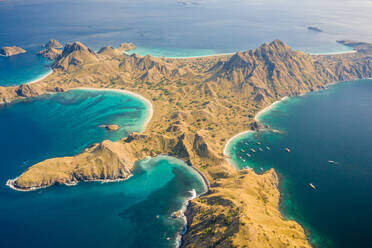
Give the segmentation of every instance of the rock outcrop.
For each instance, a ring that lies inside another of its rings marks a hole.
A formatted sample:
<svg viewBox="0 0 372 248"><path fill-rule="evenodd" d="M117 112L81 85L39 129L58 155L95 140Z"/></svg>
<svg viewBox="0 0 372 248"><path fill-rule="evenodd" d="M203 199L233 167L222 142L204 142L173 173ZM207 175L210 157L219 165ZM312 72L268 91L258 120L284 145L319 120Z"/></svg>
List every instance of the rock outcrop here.
<svg viewBox="0 0 372 248"><path fill-rule="evenodd" d="M99 127L107 129L109 131L116 131L120 129L120 126L115 124L109 124L107 125L100 125Z"/></svg>
<svg viewBox="0 0 372 248"><path fill-rule="evenodd" d="M23 97L33 97L38 96L45 93L45 90L37 85L23 84L18 87L17 87L15 91L18 96Z"/></svg>
<svg viewBox="0 0 372 248"><path fill-rule="evenodd" d="M37 53L38 56L41 56L48 59L53 60L54 60L60 57L62 53L62 50L51 47L52 48L45 49Z"/></svg>
<svg viewBox="0 0 372 248"><path fill-rule="evenodd" d="M25 52L27 51L22 48L14 46L10 47L4 47L0 48L0 55L7 56L11 56L23 53L27 53Z"/></svg>

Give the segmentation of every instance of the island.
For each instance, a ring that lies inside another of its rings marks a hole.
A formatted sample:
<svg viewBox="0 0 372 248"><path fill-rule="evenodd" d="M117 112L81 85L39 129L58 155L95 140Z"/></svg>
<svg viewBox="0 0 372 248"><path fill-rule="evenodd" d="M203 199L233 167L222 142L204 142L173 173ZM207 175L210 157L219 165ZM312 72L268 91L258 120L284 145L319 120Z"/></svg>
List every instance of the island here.
<svg viewBox="0 0 372 248"><path fill-rule="evenodd" d="M209 189L206 193L190 202L186 214L188 228L182 239L182 247L311 247L302 226L292 220L285 219L279 209L280 196L278 176L273 168L260 175L249 169L237 170L224 153L225 147L231 137L248 130L266 128L255 119L257 113L286 96L294 96L327 88L329 83L372 77L372 53L361 52L333 55L312 55L292 49L282 41L276 40L270 43L263 44L259 48L233 54L193 58L157 58L150 56L129 55L117 52L115 48L105 48L97 53L79 42L66 44L61 55L52 63L53 73L41 81L25 86L0 87L0 102L5 103L18 99L82 87L129 90L147 98L153 106L153 116L144 133L133 133L117 142L105 141L92 145L83 152L74 156L48 159L30 167L17 178L9 180L7 184L14 189L27 191L60 184L75 184L81 181L105 181L124 180L130 177L135 161L161 154L167 154L181 159L201 173Z"/></svg>
<svg viewBox="0 0 372 248"><path fill-rule="evenodd" d="M307 27L308 30L316 32L323 32L323 30L317 27L311 26Z"/></svg>
<svg viewBox="0 0 372 248"><path fill-rule="evenodd" d="M120 126L115 124L109 124L107 125L101 125L98 127L103 128L104 128L108 130L109 131L116 131L120 129Z"/></svg>
<svg viewBox="0 0 372 248"><path fill-rule="evenodd" d="M370 43L365 42L361 42L349 40L340 40L336 42L352 48L359 53L370 54L372 53L372 44Z"/></svg>
<svg viewBox="0 0 372 248"><path fill-rule="evenodd" d="M25 52L27 51L22 48L14 46L10 47L5 46L5 47L0 48L0 55L7 56L11 56L23 53L27 53Z"/></svg>

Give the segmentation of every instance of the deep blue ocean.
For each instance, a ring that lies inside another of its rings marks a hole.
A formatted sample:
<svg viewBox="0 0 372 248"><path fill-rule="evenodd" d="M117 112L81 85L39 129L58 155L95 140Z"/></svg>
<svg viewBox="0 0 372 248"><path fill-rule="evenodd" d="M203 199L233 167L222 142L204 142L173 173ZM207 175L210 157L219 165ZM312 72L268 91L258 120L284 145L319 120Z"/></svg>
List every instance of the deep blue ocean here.
<svg viewBox="0 0 372 248"><path fill-rule="evenodd" d="M43 96L6 105L0 106L0 155L1 159L0 170L0 247L139 247L175 247L178 232L183 230L185 222L182 218L170 219L172 212L180 210L186 198L190 197L194 188L197 194L204 192L204 185L199 175L181 161L170 157L159 157L140 162L135 166L134 176L124 182L110 183L81 183L74 187L56 186L31 192L17 192L5 186L7 179L16 177L33 164L48 158L73 155L83 151L89 145L107 139L115 141L134 131L141 132L148 113L145 104L134 97L114 92L102 91L74 90L69 92ZM119 124L122 128L116 132L110 132L97 126L111 123Z"/></svg>
<svg viewBox="0 0 372 248"><path fill-rule="evenodd" d="M269 111L260 117L261 121L275 130L280 130L280 133L269 130L251 133L239 137L232 142L229 151L235 164L240 168L247 166L260 173L272 167L279 173L282 193L281 209L283 214L288 218L294 219L300 222L310 234L311 241L318 247L347 248L353 247L357 248L372 247L371 225L372 221L372 216L370 212L372 208L372 178L372 80L361 80L333 85L326 90L288 99L276 105ZM315 186L316 190L310 187L310 182ZM284 148L289 148L291 152L287 152Z"/></svg>

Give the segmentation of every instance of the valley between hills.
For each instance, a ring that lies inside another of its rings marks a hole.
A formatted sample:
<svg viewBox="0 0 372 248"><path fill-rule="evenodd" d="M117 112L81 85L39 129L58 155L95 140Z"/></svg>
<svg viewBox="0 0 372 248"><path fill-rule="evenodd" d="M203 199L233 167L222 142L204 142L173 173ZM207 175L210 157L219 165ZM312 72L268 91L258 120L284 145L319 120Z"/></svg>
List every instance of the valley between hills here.
<svg viewBox="0 0 372 248"><path fill-rule="evenodd" d="M89 147L83 152L75 156L49 159L34 165L10 183L17 190L31 190L59 184L74 184L80 181L113 180L123 180L130 177L135 162L146 157L166 154L182 159L202 173L209 187L208 192L190 203L186 213L188 221L188 230L183 236L182 247L311 247L303 228L294 221L284 219L279 210L280 197L278 176L273 169L260 175L249 169L236 170L223 153L227 141L233 136L243 131L264 128L253 119L259 111L286 96L294 96L327 88L329 83L372 77L372 46L366 43L344 41L348 45L353 46L356 52L348 54L315 56L293 50L282 41L276 40L256 49L233 54L193 58L155 58L151 56L125 55L124 51L133 49L135 45L123 43L119 48L105 47L96 53L79 42L68 44L60 51L52 47L42 53L55 60L52 66L53 73L40 81L30 84L0 88L0 103L7 104L16 100L83 87L127 90L142 95L153 104L153 116L144 133L133 133L117 142L107 140Z"/></svg>

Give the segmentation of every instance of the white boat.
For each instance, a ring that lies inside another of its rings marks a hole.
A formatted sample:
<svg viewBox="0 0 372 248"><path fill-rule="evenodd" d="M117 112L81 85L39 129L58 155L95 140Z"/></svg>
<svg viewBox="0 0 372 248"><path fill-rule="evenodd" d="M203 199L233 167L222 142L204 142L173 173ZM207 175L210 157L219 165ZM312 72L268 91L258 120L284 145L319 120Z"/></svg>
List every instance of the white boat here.
<svg viewBox="0 0 372 248"><path fill-rule="evenodd" d="M314 184L310 183L309 182L309 186L315 190L316 190L316 188Z"/></svg>
<svg viewBox="0 0 372 248"><path fill-rule="evenodd" d="M290 152L292 151L288 148L285 148L285 151Z"/></svg>
<svg viewBox="0 0 372 248"><path fill-rule="evenodd" d="M328 160L328 162L332 164L337 165L340 163L332 160Z"/></svg>
<svg viewBox="0 0 372 248"><path fill-rule="evenodd" d="M249 149L253 152L256 152L256 150L252 148Z"/></svg>
<svg viewBox="0 0 372 248"><path fill-rule="evenodd" d="M261 148L257 148L262 152L263 152L263 149Z"/></svg>

